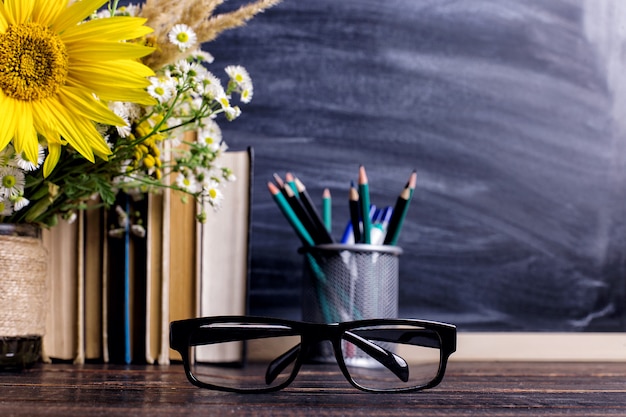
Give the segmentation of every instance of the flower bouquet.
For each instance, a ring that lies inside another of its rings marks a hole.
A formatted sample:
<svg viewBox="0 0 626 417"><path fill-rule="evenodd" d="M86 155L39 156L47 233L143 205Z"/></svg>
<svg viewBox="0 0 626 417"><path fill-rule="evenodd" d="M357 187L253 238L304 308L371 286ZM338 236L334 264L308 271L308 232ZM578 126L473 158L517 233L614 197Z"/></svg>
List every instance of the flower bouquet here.
<svg viewBox="0 0 626 417"><path fill-rule="evenodd" d="M48 227L55 225L59 216L71 217L92 198L99 197L103 206L113 205L117 191L147 192L166 187L179 190L198 201L219 206L222 182L233 178L231 171L218 163L219 154L226 149L216 120L219 115L230 122L239 116L241 110L233 102L235 94L241 103L249 103L253 93L252 83L245 69L235 65L225 68L229 79L224 86L207 68L214 58L199 48L224 30L241 25L258 13L276 4L278 0L259 0L228 13L212 15L222 0L148 0L141 5L118 6L118 1L92 0L4 0L0 5L0 121L0 221L6 223L30 223ZM185 131L197 131L197 140L178 147Z"/></svg>
<svg viewBox="0 0 626 417"><path fill-rule="evenodd" d="M224 85L208 68L214 58L199 48L225 30L240 26L255 15L276 4L280 0L256 0L230 12L213 14L224 0L147 0L140 5L120 6L117 0L1 0L0 5L0 206L0 323L0 366L22 366L37 359L40 348L44 307L35 307L45 286L45 254L40 243L22 240L23 229L55 226L60 218L72 219L78 211L91 207L112 207L119 192L137 195L169 188L200 203L219 207L223 182L234 179L231 170L220 164L219 157L226 148L217 121L221 118L231 122L241 114L235 101L246 104L252 98L253 86L245 68L235 65L225 67L228 78ZM29 239L37 236L31 229ZM200 211L199 221L206 216Z"/></svg>

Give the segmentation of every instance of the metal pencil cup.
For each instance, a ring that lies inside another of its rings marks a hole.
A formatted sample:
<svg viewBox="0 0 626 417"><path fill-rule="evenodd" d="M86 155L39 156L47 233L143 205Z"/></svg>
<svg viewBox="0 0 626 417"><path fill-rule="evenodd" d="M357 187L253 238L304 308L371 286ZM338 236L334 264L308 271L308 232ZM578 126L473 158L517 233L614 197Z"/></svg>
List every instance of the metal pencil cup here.
<svg viewBox="0 0 626 417"><path fill-rule="evenodd" d="M397 246L358 244L351 245L337 244L326 244L301 248L299 252L304 255L304 275L302 295L302 320L311 322L328 323L377 318L396 318L398 314L398 292L399 258L403 250ZM316 360L326 361L335 359L330 348L314 355Z"/></svg>

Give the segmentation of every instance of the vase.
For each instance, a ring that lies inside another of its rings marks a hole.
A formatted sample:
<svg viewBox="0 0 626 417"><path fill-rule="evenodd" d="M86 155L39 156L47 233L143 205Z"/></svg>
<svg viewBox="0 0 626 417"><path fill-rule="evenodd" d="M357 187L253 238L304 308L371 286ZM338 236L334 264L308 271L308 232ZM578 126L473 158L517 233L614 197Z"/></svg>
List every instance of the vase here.
<svg viewBox="0 0 626 417"><path fill-rule="evenodd" d="M46 286L47 252L43 246L40 227L27 224L0 224L0 369L18 369L30 367L41 359L42 341L45 329L45 318L47 298Z"/></svg>

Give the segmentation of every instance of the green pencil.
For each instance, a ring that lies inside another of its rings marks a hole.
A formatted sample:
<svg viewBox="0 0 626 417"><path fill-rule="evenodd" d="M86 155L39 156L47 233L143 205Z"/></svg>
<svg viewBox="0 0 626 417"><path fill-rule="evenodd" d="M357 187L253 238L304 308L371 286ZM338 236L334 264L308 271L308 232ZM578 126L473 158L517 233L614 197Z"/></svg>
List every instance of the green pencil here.
<svg viewBox="0 0 626 417"><path fill-rule="evenodd" d="M268 188L281 211L304 243L310 246L316 245L308 232L298 218L283 195L275 184L268 182Z"/></svg>
<svg viewBox="0 0 626 417"><path fill-rule="evenodd" d="M326 228L330 234L332 230L332 200L330 190L326 187L323 192L323 221Z"/></svg>
<svg viewBox="0 0 626 417"><path fill-rule="evenodd" d="M359 181L358 179L361 213L363 225L363 239L365 244L371 244L371 220L369 216L370 206L370 200L368 179L366 173L364 166L361 165L359 169Z"/></svg>

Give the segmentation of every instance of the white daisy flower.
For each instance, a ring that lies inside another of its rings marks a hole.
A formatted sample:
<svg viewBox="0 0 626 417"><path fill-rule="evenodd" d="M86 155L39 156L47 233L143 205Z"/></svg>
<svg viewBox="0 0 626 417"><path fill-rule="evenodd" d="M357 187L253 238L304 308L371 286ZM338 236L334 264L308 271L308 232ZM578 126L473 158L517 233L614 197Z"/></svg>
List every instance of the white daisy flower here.
<svg viewBox="0 0 626 417"><path fill-rule="evenodd" d="M233 106L235 107L224 108L225 113L227 120L232 121L239 117L241 115L241 111L239 107L237 106Z"/></svg>
<svg viewBox="0 0 626 417"><path fill-rule="evenodd" d="M244 67L237 65L230 65L225 68L225 71L229 76L238 86L243 87L248 87L248 85L252 85L251 79L247 71Z"/></svg>
<svg viewBox="0 0 626 417"><path fill-rule="evenodd" d="M125 102L125 107L127 111L128 117L128 118L131 122L136 121L142 117L142 112L143 110L141 106L135 103Z"/></svg>
<svg viewBox="0 0 626 417"><path fill-rule="evenodd" d="M242 89L240 94L240 98L243 103L248 103L251 101L253 94L253 88L251 84L248 88Z"/></svg>
<svg viewBox="0 0 626 417"><path fill-rule="evenodd" d="M109 108L119 117L125 121L125 125L119 126L115 126L117 132L120 137L125 138L132 134L130 124L128 107L125 103L121 102L114 102L109 104Z"/></svg>
<svg viewBox="0 0 626 417"><path fill-rule="evenodd" d="M0 196L6 198L13 196L24 194L25 178L24 172L19 168L7 166L7 167L0 167Z"/></svg>
<svg viewBox="0 0 626 417"><path fill-rule="evenodd" d="M33 171L39 168L43 162L45 158L45 150L43 146L39 144L38 152L37 161L30 161L22 154L15 154L14 158L15 160L15 164L21 169L28 172Z"/></svg>
<svg viewBox="0 0 626 417"><path fill-rule="evenodd" d="M14 154L15 153L13 145L10 143L1 151L0 152L0 166L4 166L8 165L12 162Z"/></svg>
<svg viewBox="0 0 626 417"><path fill-rule="evenodd" d="M214 75L210 72L207 71L204 75L203 79L197 89L196 88L197 93L209 99L213 99L217 97L226 96L224 89L221 84L221 81Z"/></svg>
<svg viewBox="0 0 626 417"><path fill-rule="evenodd" d="M117 9L117 13L118 15L129 16L139 16L140 10L139 6L132 4L130 4L126 6L122 6Z"/></svg>
<svg viewBox="0 0 626 417"><path fill-rule="evenodd" d="M0 216L9 216L13 214L13 207L11 202L7 199L3 200L4 199L0 199Z"/></svg>
<svg viewBox="0 0 626 417"><path fill-rule="evenodd" d="M176 183L178 187L187 192L192 193L196 193L198 190L198 185L197 181L194 176L190 174L186 175L180 172L176 179Z"/></svg>
<svg viewBox="0 0 626 417"><path fill-rule="evenodd" d="M148 80L152 83L147 89L147 91L150 95L161 103L165 103L171 99L175 93L175 85L171 78L161 77L152 77Z"/></svg>
<svg viewBox="0 0 626 417"><path fill-rule="evenodd" d="M209 180L203 184L203 194L205 197L207 202L214 207L219 207L222 202L224 197L222 192L219 188L219 183L214 180Z"/></svg>
<svg viewBox="0 0 626 417"><path fill-rule="evenodd" d="M222 134L221 130L219 126L215 121L211 119L207 119L204 126L198 131L197 137L197 141L203 145L208 147L211 151L215 152L220 149L220 145L222 141Z"/></svg>
<svg viewBox="0 0 626 417"><path fill-rule="evenodd" d="M30 201L22 195L12 197L9 199L13 204L14 209L15 211L19 211L30 204Z"/></svg>
<svg viewBox="0 0 626 417"><path fill-rule="evenodd" d="M189 63L189 66L187 71L187 75L193 79L196 83L201 83L203 80L206 73L208 72L205 67L203 67L200 63L196 62L191 62L193 63Z"/></svg>
<svg viewBox="0 0 626 417"><path fill-rule="evenodd" d="M199 60L203 62L209 63L209 64L214 62L214 57L208 52L204 51L200 49L198 49L194 51L189 55L194 59L195 59Z"/></svg>
<svg viewBox="0 0 626 417"><path fill-rule="evenodd" d="M169 33L168 36L170 42L178 46L179 50L184 51L195 45L197 41L197 36L191 27L187 25L183 24L176 24Z"/></svg>

